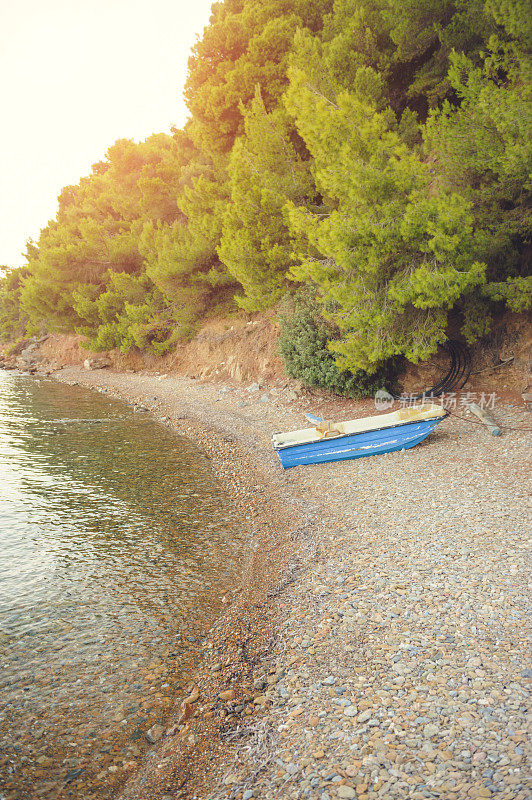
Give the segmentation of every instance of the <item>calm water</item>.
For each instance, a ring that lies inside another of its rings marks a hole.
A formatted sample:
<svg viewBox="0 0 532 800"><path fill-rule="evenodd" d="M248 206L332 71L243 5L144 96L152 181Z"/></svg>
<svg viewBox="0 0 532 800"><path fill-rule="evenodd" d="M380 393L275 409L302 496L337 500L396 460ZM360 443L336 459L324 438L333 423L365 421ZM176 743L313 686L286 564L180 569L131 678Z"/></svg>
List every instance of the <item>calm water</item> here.
<svg viewBox="0 0 532 800"><path fill-rule="evenodd" d="M208 461L189 443L126 405L79 388L0 371L0 799L116 797L117 786L138 764L148 746L145 734L154 723L164 723L187 666L194 663L206 629L220 609L221 596L238 578L241 547L238 525L228 514L228 504L212 476Z"/></svg>

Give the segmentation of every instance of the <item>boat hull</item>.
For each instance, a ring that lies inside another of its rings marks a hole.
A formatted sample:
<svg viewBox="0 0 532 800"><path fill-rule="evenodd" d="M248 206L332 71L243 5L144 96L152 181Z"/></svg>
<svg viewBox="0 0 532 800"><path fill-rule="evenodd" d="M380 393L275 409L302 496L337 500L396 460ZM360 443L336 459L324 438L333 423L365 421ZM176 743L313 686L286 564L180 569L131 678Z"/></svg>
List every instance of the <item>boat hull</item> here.
<svg viewBox="0 0 532 800"><path fill-rule="evenodd" d="M277 449L277 454L284 469L306 464L314 464L342 460L348 460L402 450L411 448L423 441L434 429L443 417L433 419L409 422L386 428L324 439L316 442L287 446Z"/></svg>

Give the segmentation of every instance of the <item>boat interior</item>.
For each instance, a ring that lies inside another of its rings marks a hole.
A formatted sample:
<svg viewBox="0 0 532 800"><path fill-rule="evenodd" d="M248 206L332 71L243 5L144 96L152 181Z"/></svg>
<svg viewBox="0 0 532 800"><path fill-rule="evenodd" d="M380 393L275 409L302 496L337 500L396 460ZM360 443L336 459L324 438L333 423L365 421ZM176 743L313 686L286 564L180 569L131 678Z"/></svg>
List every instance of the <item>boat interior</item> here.
<svg viewBox="0 0 532 800"><path fill-rule="evenodd" d="M341 422L336 422L323 421L314 427L283 433L277 433L272 436L272 443L275 448L318 442L326 438L332 438L383 429L407 423L445 417L448 412L441 406L430 403L415 407L401 408L394 412Z"/></svg>

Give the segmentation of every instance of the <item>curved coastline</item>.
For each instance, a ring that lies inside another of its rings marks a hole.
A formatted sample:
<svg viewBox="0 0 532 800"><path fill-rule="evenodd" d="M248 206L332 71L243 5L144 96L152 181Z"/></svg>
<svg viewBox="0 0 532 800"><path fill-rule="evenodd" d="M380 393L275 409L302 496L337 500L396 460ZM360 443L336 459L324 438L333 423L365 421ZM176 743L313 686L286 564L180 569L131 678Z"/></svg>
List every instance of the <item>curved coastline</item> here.
<svg viewBox="0 0 532 800"><path fill-rule="evenodd" d="M199 444L249 527L250 556L241 589L228 599L227 610L210 631L199 669L176 704L174 722L116 800L231 800L309 798L372 800L445 796L447 800L496 796L502 800L524 800L528 796L525 778L527 643L526 589L528 540L526 503L528 474L527 413L499 403L495 413L504 435L492 438L479 426L451 415L423 444L406 452L281 472L270 447L271 432L298 427L303 411L312 410L333 419L367 416L374 404L306 395L291 403L271 386L266 400L250 387L209 384L173 375L133 374L66 368L53 376L137 403Z"/></svg>
<svg viewBox="0 0 532 800"><path fill-rule="evenodd" d="M199 664L190 670L190 680L178 697L163 738L121 790L120 800L139 800L148 796L151 800L170 795L184 798L206 792L219 781L228 767L227 739L236 733L241 736L262 712L265 699L257 676L262 670L264 659L272 653L277 638L279 606L283 588L293 581L301 566L301 541L308 548L316 518L315 509L306 507L296 496L272 456L267 436L261 442L255 421L250 425L239 413L222 411L217 406L216 387L176 376L161 379L154 375L116 373L106 370L89 371L68 366L51 376L56 380L98 391L130 403L152 414L154 419L193 441L210 460L215 477L220 482L245 533L248 551L242 565L242 584L227 599L227 609L209 631ZM190 703L185 702L197 692L198 699Z"/></svg>

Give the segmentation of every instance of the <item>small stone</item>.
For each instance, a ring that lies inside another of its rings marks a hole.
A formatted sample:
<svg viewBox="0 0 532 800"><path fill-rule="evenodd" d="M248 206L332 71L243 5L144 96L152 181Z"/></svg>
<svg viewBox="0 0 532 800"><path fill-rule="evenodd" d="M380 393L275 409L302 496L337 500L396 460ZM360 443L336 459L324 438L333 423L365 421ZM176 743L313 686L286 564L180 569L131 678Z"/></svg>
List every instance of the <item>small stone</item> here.
<svg viewBox="0 0 532 800"><path fill-rule="evenodd" d="M219 699L225 702L229 702L235 698L235 691L231 689L232 690L226 690L219 693L218 696Z"/></svg>
<svg viewBox="0 0 532 800"><path fill-rule="evenodd" d="M371 718L371 710L367 709L361 713L357 716L357 722L362 723L366 722L367 721Z"/></svg>
<svg viewBox="0 0 532 800"><path fill-rule="evenodd" d="M266 695L260 695L256 697L255 696L254 701L253 701L255 705L263 705L267 703L267 699L268 699Z"/></svg>
<svg viewBox="0 0 532 800"><path fill-rule="evenodd" d="M164 731L165 730L163 726L156 724L146 732L145 737L149 743L153 744L160 740L163 735Z"/></svg>
<svg viewBox="0 0 532 800"><path fill-rule="evenodd" d="M247 789L249 790L245 790L242 797L242 800L251 800L252 797L253 799L253 790Z"/></svg>
<svg viewBox="0 0 532 800"><path fill-rule="evenodd" d="M342 798L346 798L349 800L356 800L357 795L356 790L349 786L343 785L337 788L337 793L338 797Z"/></svg>
<svg viewBox="0 0 532 800"><path fill-rule="evenodd" d="M68 772L65 778L65 783L69 783L76 779L84 771L82 767L78 769L74 769Z"/></svg>
<svg viewBox="0 0 532 800"><path fill-rule="evenodd" d="M354 764L350 765L345 768L345 772L348 777L356 777L356 776L359 772L360 768L360 764Z"/></svg>
<svg viewBox="0 0 532 800"><path fill-rule="evenodd" d="M303 713L304 713L304 709L302 706L292 711L289 715L290 718L295 718L299 716Z"/></svg>

